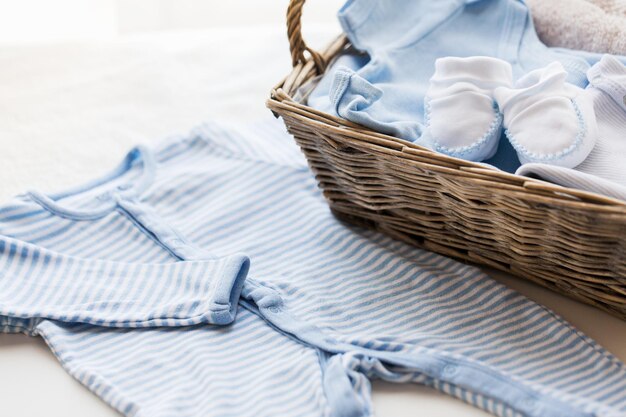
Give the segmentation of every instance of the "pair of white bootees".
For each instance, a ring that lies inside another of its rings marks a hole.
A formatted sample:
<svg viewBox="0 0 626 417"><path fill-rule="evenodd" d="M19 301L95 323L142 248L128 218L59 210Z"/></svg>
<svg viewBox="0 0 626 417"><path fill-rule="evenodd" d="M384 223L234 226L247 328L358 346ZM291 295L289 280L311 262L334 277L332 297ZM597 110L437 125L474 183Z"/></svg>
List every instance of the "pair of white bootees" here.
<svg viewBox="0 0 626 417"><path fill-rule="evenodd" d="M572 168L584 161L595 145L597 134L596 120L592 102L585 90L566 82L567 73L559 62L554 62L547 66L530 72L514 83L511 65L507 62L493 57L471 57L467 58L448 57L437 59L425 101L425 115L427 131L433 148L439 152L471 161L485 161L496 153L503 125L507 137L516 151L522 164L536 162Z"/></svg>

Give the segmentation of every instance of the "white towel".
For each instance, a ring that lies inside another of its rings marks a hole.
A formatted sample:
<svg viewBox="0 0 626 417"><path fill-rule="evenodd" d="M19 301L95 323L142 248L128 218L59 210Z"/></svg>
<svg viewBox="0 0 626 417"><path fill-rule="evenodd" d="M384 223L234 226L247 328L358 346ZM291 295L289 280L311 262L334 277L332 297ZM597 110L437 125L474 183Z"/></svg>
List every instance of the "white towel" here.
<svg viewBox="0 0 626 417"><path fill-rule="evenodd" d="M593 52L626 55L626 0L525 0L530 9L537 32L541 40L549 46L563 47Z"/></svg>

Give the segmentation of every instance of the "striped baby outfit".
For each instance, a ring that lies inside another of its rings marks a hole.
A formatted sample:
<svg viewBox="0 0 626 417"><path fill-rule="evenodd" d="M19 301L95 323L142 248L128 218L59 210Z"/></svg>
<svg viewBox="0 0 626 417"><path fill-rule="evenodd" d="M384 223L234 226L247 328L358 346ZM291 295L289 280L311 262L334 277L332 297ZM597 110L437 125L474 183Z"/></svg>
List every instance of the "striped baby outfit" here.
<svg viewBox="0 0 626 417"><path fill-rule="evenodd" d="M623 363L548 310L489 278L478 269L401 243L375 232L342 224L331 215L297 147L275 122L244 126L203 125L185 137L169 139L154 149L138 147L110 175L73 190L50 196L31 191L0 207L0 322L3 330L42 336L68 372L114 408L128 416L292 416L352 417L373 415L369 381L378 378L399 383L426 384L499 416L565 417L626 416L626 370Z"/></svg>

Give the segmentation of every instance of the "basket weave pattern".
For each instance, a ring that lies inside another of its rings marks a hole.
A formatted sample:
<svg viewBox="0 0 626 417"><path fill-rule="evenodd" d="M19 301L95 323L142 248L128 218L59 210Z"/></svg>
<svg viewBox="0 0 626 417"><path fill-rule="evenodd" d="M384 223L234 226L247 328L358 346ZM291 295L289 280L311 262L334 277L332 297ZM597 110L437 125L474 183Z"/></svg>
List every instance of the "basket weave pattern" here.
<svg viewBox="0 0 626 417"><path fill-rule="evenodd" d="M294 68L290 75L273 89L267 105L277 115L282 117L289 131L302 149L334 214L343 220L378 230L410 244L462 260L499 269L533 281L626 319L626 203L606 197L486 168L481 165L436 153L407 141L385 135L303 105L292 98L297 90L323 72L327 62L341 52L347 43L344 37L338 38L322 55L308 48L300 35L300 19L304 0L292 0L287 13L288 30Z"/></svg>

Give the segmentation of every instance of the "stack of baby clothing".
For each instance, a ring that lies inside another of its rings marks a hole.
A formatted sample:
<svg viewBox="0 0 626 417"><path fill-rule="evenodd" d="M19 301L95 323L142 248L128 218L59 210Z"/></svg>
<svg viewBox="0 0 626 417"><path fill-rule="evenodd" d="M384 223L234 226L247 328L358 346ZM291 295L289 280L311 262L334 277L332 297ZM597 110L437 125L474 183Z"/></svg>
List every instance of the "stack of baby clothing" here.
<svg viewBox="0 0 626 417"><path fill-rule="evenodd" d="M621 56L604 56L587 51L561 49L548 47L537 37L527 5L521 0L443 0L435 2L419 0L408 3L397 0L349 0L339 12L339 19L353 49L337 59L309 97L308 105L381 132L414 142L451 156L487 164L509 172L540 177L567 186L626 199L626 177L619 161L626 160L626 146L619 136L626 129L626 58Z"/></svg>

